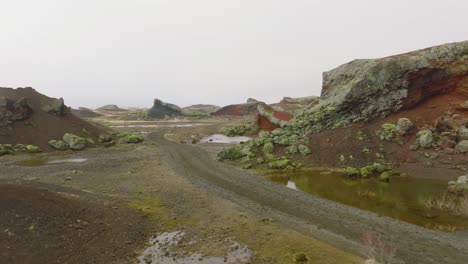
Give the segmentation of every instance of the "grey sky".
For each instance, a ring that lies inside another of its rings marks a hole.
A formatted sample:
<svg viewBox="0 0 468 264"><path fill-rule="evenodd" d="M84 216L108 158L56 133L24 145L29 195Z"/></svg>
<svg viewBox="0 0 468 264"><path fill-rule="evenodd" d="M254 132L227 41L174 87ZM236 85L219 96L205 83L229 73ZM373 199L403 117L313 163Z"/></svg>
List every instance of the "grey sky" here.
<svg viewBox="0 0 468 264"><path fill-rule="evenodd" d="M354 59L380 57L440 44L468 39L468 0L394 0L390 1L374 0L151 0L0 0L0 86L7 87L31 86L50 96L64 97L68 105L94 107L110 103L126 106L150 106L154 97L184 106L196 103L209 103L221 105L242 102L251 97L271 102L280 100L282 96L301 96L320 94L322 72Z"/></svg>

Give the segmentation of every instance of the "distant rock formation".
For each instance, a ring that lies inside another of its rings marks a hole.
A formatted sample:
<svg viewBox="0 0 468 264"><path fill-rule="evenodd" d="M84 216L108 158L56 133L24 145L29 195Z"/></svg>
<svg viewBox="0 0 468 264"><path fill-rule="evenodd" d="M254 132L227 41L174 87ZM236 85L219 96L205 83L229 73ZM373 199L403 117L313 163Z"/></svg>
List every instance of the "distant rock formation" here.
<svg viewBox="0 0 468 264"><path fill-rule="evenodd" d="M151 118L161 119L164 118L171 118L175 117L182 116L182 109L176 105L168 103L166 103L158 99L154 99L154 104L152 108L148 110L148 116Z"/></svg>
<svg viewBox="0 0 468 264"><path fill-rule="evenodd" d="M257 100L253 98L248 98L246 102L248 104L264 103L261 101Z"/></svg>
<svg viewBox="0 0 468 264"><path fill-rule="evenodd" d="M323 87L321 95L322 103L310 111L317 111L325 106L333 110L330 116L337 122L346 123L358 121L368 121L373 119L380 118L401 110L408 109L433 96L450 92L458 89L461 94L468 95L468 41L446 44L404 54L378 59L367 59L355 60L323 74Z"/></svg>
<svg viewBox="0 0 468 264"><path fill-rule="evenodd" d="M92 110L88 108L82 107L77 108L79 109L71 109L71 112L75 115L81 118L93 118L98 117L103 115L98 113L97 113Z"/></svg>
<svg viewBox="0 0 468 264"><path fill-rule="evenodd" d="M109 112L122 112L127 111L129 110L120 108L116 105L110 104L111 105L106 105L96 109L96 111Z"/></svg>
<svg viewBox="0 0 468 264"><path fill-rule="evenodd" d="M20 144L37 146L44 150L49 150L53 148L47 144L51 140L61 138L66 133L71 133L88 138L96 138L102 133L108 132L107 128L87 122L70 113L69 108L65 104L63 99L59 99L51 98L39 93L31 87L14 89L10 88L0 88L0 144L10 144L15 145Z"/></svg>
<svg viewBox="0 0 468 264"><path fill-rule="evenodd" d="M183 111L189 113L210 114L220 109L220 107L215 105L197 104L195 105L193 105L183 108Z"/></svg>

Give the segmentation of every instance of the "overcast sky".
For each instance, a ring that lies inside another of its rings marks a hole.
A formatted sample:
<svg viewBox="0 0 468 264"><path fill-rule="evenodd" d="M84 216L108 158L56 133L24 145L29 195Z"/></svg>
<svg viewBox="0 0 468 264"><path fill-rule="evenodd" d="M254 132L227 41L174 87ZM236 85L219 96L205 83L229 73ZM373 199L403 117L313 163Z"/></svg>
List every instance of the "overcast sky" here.
<svg viewBox="0 0 468 264"><path fill-rule="evenodd" d="M371 58L391 55L440 44L468 39L468 1L464 0L351 0L129 0L0 0L0 87L18 87L31 86L51 97L64 97L67 105L93 107L111 103L123 106L151 106L154 97L184 106L197 103L208 103L222 105L242 102L251 97L269 102L279 101L283 96L297 96L320 95L322 73L356 58Z"/></svg>

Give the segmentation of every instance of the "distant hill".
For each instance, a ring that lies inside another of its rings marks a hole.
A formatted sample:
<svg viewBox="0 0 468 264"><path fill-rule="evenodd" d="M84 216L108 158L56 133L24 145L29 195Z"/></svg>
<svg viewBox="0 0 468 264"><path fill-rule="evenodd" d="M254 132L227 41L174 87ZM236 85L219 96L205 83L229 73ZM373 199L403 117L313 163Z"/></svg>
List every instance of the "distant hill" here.
<svg viewBox="0 0 468 264"><path fill-rule="evenodd" d="M116 105L110 104L111 105L106 105L96 109L96 111L107 112L124 112L129 110L120 108Z"/></svg>
<svg viewBox="0 0 468 264"><path fill-rule="evenodd" d="M183 108L183 111L189 113L194 114L192 113L205 114L210 114L220 109L220 107L215 105L197 104L195 105L193 105Z"/></svg>

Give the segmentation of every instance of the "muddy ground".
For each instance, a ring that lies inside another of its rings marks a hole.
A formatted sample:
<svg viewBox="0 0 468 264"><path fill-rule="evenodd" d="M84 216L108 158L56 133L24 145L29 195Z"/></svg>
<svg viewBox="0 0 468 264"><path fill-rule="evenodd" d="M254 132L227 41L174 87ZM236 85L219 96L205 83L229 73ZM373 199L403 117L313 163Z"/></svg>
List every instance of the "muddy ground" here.
<svg viewBox="0 0 468 264"><path fill-rule="evenodd" d="M432 231L322 199L271 183L256 174L214 160L214 155L222 146L215 144L180 144L191 135L191 128L165 128L149 134L145 143L138 145L121 145L108 149L98 148L77 152L58 152L33 155L34 159L52 160L74 158L88 159L81 163L68 163L33 167L17 166L18 161L31 159L31 155L8 156L0 158L2 188L9 191L8 200L0 202L1 222L0 246L7 249L0 254L0 263L138 263L137 257L147 248L150 237L165 232L182 231L187 235L180 244L167 250L167 255L177 260L199 252L202 256L193 263L208 263L212 256L225 260L233 241L246 246L251 252L248 263L296 263L296 257L303 253L308 257L308 263L363 263L366 248L361 245L363 235L370 232L377 233L397 248L397 263L464 263L468 257L468 245L466 236ZM200 134L209 134L219 129L219 123L200 128ZM29 216L19 222L16 214Z"/></svg>

